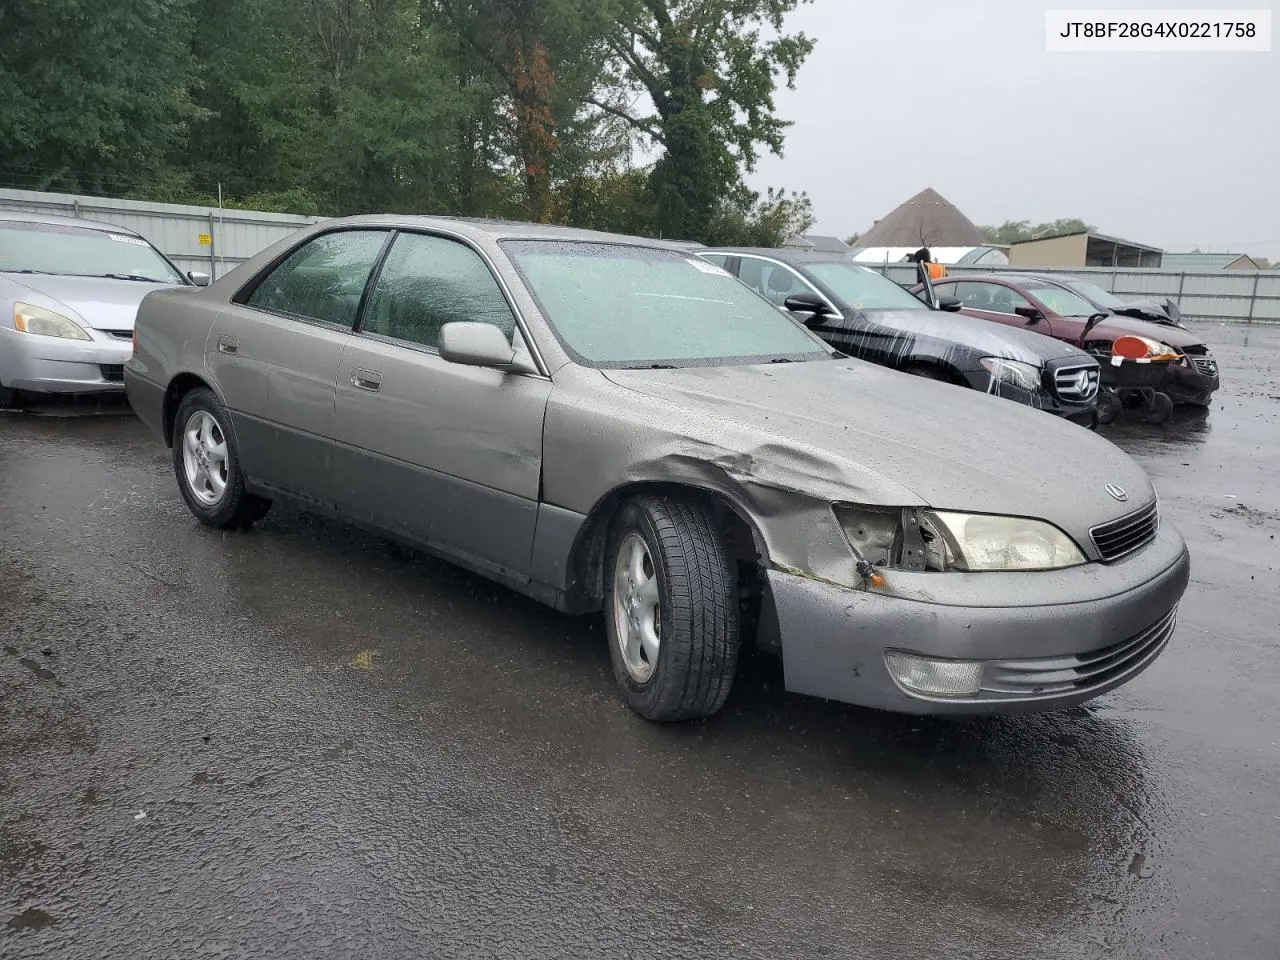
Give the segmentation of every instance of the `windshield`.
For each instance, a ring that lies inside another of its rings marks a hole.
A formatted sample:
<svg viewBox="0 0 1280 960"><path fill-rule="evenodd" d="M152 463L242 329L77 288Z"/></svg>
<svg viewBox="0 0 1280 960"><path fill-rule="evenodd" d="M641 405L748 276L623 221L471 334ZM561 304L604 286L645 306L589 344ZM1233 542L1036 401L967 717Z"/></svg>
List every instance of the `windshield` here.
<svg viewBox="0 0 1280 960"><path fill-rule="evenodd" d="M1100 309L1112 309L1123 304L1123 300L1105 290L1093 282L1080 280L1072 280L1067 282L1068 286Z"/></svg>
<svg viewBox="0 0 1280 960"><path fill-rule="evenodd" d="M1061 316L1074 317L1088 317L1098 312L1091 304L1075 294L1061 287L1044 285L1046 286L1028 286L1024 288L1025 292L1043 304L1052 312Z"/></svg>
<svg viewBox="0 0 1280 960"><path fill-rule="evenodd" d="M893 281L870 269L846 262L806 263L803 269L829 288L837 297L856 310L915 309L919 310L930 309L927 305Z"/></svg>
<svg viewBox="0 0 1280 960"><path fill-rule="evenodd" d="M503 244L564 346L582 362L592 366L643 367L823 359L831 352L806 330L721 269L692 256L669 250L614 244L549 241L508 241Z"/></svg>
<svg viewBox="0 0 1280 960"><path fill-rule="evenodd" d="M148 242L134 235L69 225L11 221L0 221L0 272L9 272L120 278L183 285L185 279Z"/></svg>

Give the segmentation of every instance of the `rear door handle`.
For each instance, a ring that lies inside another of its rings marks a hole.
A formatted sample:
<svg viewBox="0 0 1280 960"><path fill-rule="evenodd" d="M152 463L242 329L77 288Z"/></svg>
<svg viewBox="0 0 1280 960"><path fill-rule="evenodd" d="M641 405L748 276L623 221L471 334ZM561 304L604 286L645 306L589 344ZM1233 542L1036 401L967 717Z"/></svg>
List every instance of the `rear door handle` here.
<svg viewBox="0 0 1280 960"><path fill-rule="evenodd" d="M237 338L228 336L222 336L218 342L218 347L219 351L225 354L236 354L238 350L239 342Z"/></svg>
<svg viewBox="0 0 1280 960"><path fill-rule="evenodd" d="M351 384L357 388L373 392L379 391L382 384L382 376L380 372L363 368L356 368L350 380Z"/></svg>

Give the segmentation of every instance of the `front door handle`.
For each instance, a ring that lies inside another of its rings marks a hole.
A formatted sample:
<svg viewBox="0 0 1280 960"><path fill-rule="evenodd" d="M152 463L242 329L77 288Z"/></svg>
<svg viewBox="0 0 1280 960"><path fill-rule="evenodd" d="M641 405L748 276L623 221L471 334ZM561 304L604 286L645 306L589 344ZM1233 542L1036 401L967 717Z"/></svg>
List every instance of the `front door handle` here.
<svg viewBox="0 0 1280 960"><path fill-rule="evenodd" d="M382 376L380 372L363 368L356 368L350 380L351 384L356 388L374 392L379 391L382 384Z"/></svg>
<svg viewBox="0 0 1280 960"><path fill-rule="evenodd" d="M238 350L239 342L237 338L228 336L222 336L218 342L218 347L219 351L225 354L236 354Z"/></svg>

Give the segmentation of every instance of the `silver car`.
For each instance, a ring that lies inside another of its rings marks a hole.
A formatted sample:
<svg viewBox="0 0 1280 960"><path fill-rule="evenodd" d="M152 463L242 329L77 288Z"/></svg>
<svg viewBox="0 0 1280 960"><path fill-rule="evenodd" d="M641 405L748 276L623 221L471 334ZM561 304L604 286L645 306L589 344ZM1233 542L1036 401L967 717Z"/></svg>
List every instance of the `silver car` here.
<svg viewBox="0 0 1280 960"><path fill-rule="evenodd" d="M205 275L186 276L144 238L128 229L91 220L13 212L0 212L0 408L14 403L19 390L40 395L123 391L123 365L131 354L134 319L141 300L155 289L207 282Z"/></svg>
<svg viewBox="0 0 1280 960"><path fill-rule="evenodd" d="M729 693L742 641L778 652L791 691L896 711L963 714L1046 709L1078 703L1132 679L1165 650L1190 570L1185 541L1161 518L1156 492L1142 468L1105 439L1029 408L902 374L839 354L719 268L674 244L543 226L404 217L359 217L325 222L281 242L204 290L149 294L138 313L137 349L124 371L130 400L141 419L171 446L179 490L197 519L218 528L244 527L282 498L425 548L567 612L604 611L615 676L626 702L645 718L676 720L714 714Z"/></svg>

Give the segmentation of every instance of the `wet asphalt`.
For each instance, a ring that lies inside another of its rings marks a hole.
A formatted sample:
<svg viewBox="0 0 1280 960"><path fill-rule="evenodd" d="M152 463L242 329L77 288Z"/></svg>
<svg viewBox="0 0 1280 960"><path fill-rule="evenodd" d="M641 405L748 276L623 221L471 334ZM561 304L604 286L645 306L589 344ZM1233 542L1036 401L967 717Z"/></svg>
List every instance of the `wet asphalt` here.
<svg viewBox="0 0 1280 960"><path fill-rule="evenodd" d="M600 621L559 615L449 566L293 510L277 510L252 533L224 535L197 526L178 497L165 449L122 409L81 404L0 416L0 958L27 958L812 957L905 958L1156 957L1279 960L1280 944L1280 327L1206 326L1226 381L1208 416L1181 412L1163 427L1128 420L1104 431L1145 464L1193 551L1194 571L1172 645L1150 670L1127 687L1067 713L958 722L892 716L785 694L776 662L749 658L724 713L706 723L660 728L636 718L615 697Z"/></svg>

